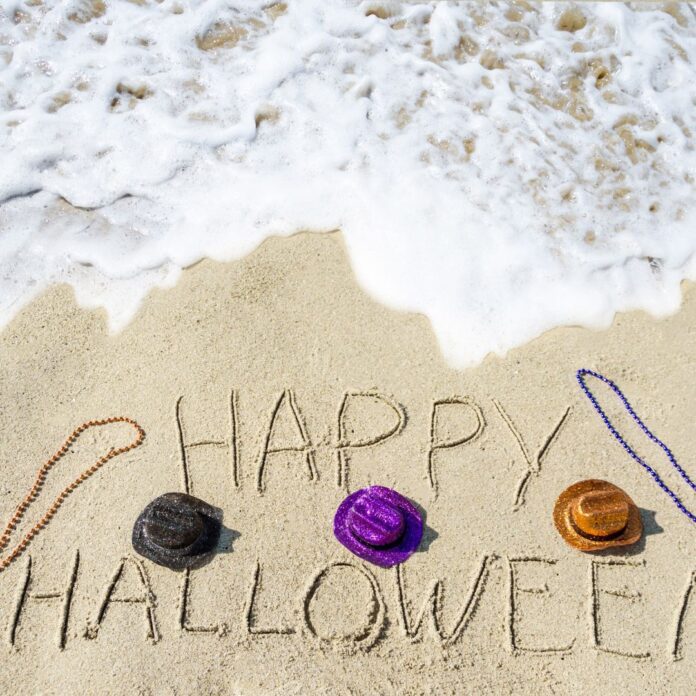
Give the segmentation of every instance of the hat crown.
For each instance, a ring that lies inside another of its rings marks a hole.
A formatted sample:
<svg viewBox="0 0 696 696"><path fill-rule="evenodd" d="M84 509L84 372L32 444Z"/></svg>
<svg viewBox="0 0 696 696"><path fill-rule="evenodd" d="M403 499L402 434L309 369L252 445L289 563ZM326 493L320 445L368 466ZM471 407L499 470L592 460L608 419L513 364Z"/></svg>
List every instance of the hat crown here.
<svg viewBox="0 0 696 696"><path fill-rule="evenodd" d="M630 506L626 496L621 490L599 490L587 492L581 495L574 501L571 511L573 522L581 534L594 537L606 538L621 533L626 527L629 520Z"/></svg>
<svg viewBox="0 0 696 696"><path fill-rule="evenodd" d="M374 494L369 489L352 504L347 520L351 533L363 543L376 548L384 547L397 542L403 535L405 528L405 518L401 510L396 506Z"/></svg>
<svg viewBox="0 0 696 696"><path fill-rule="evenodd" d="M161 502L150 510L144 525L144 532L149 539L160 548L173 550L182 549L190 546L196 542L204 532L204 523L200 516L195 510L179 506L175 507Z"/></svg>

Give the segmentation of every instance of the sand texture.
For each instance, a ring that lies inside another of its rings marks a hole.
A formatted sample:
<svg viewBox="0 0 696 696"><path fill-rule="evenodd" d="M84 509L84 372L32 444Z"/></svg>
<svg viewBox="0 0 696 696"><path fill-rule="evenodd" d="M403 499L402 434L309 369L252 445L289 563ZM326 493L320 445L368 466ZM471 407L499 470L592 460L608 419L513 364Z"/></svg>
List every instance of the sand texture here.
<svg viewBox="0 0 696 696"><path fill-rule="evenodd" d="M657 322L641 313L619 316L610 330L558 329L507 355L462 372L447 368L425 317L388 310L365 295L353 277L340 234L304 235L270 240L239 263L202 262L185 272L175 289L152 291L135 320L118 335L109 336L104 313L77 308L70 288L57 286L32 303L0 334L0 516L6 521L29 489L39 468L81 422L113 416L134 418L148 434L143 445L110 461L75 489L26 551L0 575L0 691L28 693L413 694L507 693L526 694L692 694L696 667L696 537L694 527L611 438L574 381L577 367L593 368L618 382L646 422L671 446L686 470L696 474L692 445L696 398L696 293L688 288L680 314ZM369 484L393 486L414 501L426 515L426 533L419 551L397 570L367 566L334 541L333 512L346 493ZM220 553L204 568L177 574L133 553L129 536L138 513L160 493L187 490L225 511ZM640 546L618 553L586 555L566 547L551 523L554 500L565 487L582 478L604 478L626 489L640 507L647 534ZM43 514L57 494L99 457L134 438L131 426L121 423L87 429L48 475L45 486L11 539L10 549ZM595 388L604 405L689 506L696 509L696 495L673 474L657 448L640 439L607 391Z"/></svg>

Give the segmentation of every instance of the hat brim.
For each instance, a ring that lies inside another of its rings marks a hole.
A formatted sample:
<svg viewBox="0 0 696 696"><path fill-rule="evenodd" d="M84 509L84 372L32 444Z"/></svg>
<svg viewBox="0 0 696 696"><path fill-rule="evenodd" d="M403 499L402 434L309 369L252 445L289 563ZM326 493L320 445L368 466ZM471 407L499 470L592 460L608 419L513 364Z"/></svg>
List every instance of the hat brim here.
<svg viewBox="0 0 696 696"><path fill-rule="evenodd" d="M133 527L132 544L136 552L148 559L158 564L174 570L183 570L187 568L195 568L205 564L216 549L220 534L222 523L222 511L193 496L183 493L173 492L164 494L150 502L138 517ZM155 506L162 504L163 499L173 507L184 506L198 513L203 522L204 530L200 537L189 547L182 549L165 549L153 543L145 533L144 526L151 509Z"/></svg>
<svg viewBox="0 0 696 696"><path fill-rule="evenodd" d="M369 489L361 489L347 496L337 509L334 520L334 534L339 542L358 557L384 568L391 567L406 560L417 550L423 535L423 522L419 511L412 503L395 491L381 486L373 486L372 489L379 489L380 498L400 509L404 516L405 528L403 535L398 541L389 546L377 548L367 545L353 535L348 524L348 516L354 502Z"/></svg>
<svg viewBox="0 0 696 696"><path fill-rule="evenodd" d="M621 489L607 481L592 479L573 484L561 493L555 505L553 517L556 528L564 540L571 546L582 551L598 551L604 549L630 545L635 543L641 538L643 531L643 526L639 510L631 498ZM608 538L589 537L582 534L576 529L572 519L572 504L579 496L591 491L607 491L618 492L624 496L629 507L629 515L627 525L620 533Z"/></svg>

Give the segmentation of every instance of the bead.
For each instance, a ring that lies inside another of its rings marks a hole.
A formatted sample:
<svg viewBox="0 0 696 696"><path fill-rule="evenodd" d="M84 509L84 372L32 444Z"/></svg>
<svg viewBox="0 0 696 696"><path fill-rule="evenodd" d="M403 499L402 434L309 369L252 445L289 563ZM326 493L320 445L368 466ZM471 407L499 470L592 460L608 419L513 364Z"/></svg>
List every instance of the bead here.
<svg viewBox="0 0 696 696"><path fill-rule="evenodd" d="M58 461L68 453L70 446L74 443L81 433L93 426L99 426L117 422L123 422L131 424L137 432L137 437L129 444L118 449L113 448L61 492L44 515L24 537L10 553L0 560L0 572L6 569L28 546L31 540L37 535L40 530L48 524L69 494L94 473L106 462L117 455L131 450L143 443L145 432L140 425L133 420L125 417L111 417L107 419L87 421L74 430L61 447L38 471L35 482L27 495L17 508L0 538L0 551L4 550L8 544L12 534L30 504L37 498L49 471Z"/></svg>
<svg viewBox="0 0 696 696"><path fill-rule="evenodd" d="M656 483L670 498L681 512L692 521L696 523L696 515L687 509L678 496L666 485L657 472L644 461L630 446L623 437L613 425L595 397L585 383L584 378L587 375L594 377L608 386L618 397L625 409L648 439L658 445L663 451L671 464L690 487L696 492L696 484L679 464L670 449L658 438L652 433L636 413L622 391L614 382L598 373L587 369L579 369L576 374L576 378L582 390L589 400L610 432L632 459L639 463L648 473Z"/></svg>

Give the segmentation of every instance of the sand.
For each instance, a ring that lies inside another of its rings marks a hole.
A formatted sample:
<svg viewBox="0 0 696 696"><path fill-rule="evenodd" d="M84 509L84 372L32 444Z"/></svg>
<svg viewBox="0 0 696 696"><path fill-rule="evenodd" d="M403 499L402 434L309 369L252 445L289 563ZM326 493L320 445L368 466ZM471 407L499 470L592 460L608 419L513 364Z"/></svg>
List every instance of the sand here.
<svg viewBox="0 0 696 696"><path fill-rule="evenodd" d="M148 433L144 445L113 459L76 489L27 549L0 577L0 690L27 693L415 694L482 693L691 693L696 672L696 604L693 526L611 438L574 381L577 367L596 369L619 383L648 424L670 445L686 469L696 474L691 447L696 385L696 291L688 287L680 313L659 321L640 313L621 315L607 331L560 328L510 353L463 372L447 368L425 317L391 311L375 302L356 285L340 234L304 235L267 241L249 257L229 265L205 261L186 271L175 289L153 291L132 323L118 335L108 335L104 312L79 309L68 286L54 287L31 304L0 334L0 513L4 522L30 487L37 469L81 422L116 415L134 418ZM377 483L397 488L422 508L427 529L419 552L397 570L364 565L332 538L332 515L347 491ZM152 498L185 488L225 511L220 553L204 568L181 574L155 565L133 553L129 539L136 516ZM566 546L553 527L551 515L556 496L576 479L605 478L627 490L641 509L647 533L642 544L627 551L588 556ZM87 430L51 472L10 546L38 520L58 492L108 450L128 443L134 434L126 423ZM673 474L655 448L638 439L643 453L694 509L696 498ZM621 428L636 434L618 408L611 408ZM595 390L609 408L607 391Z"/></svg>

